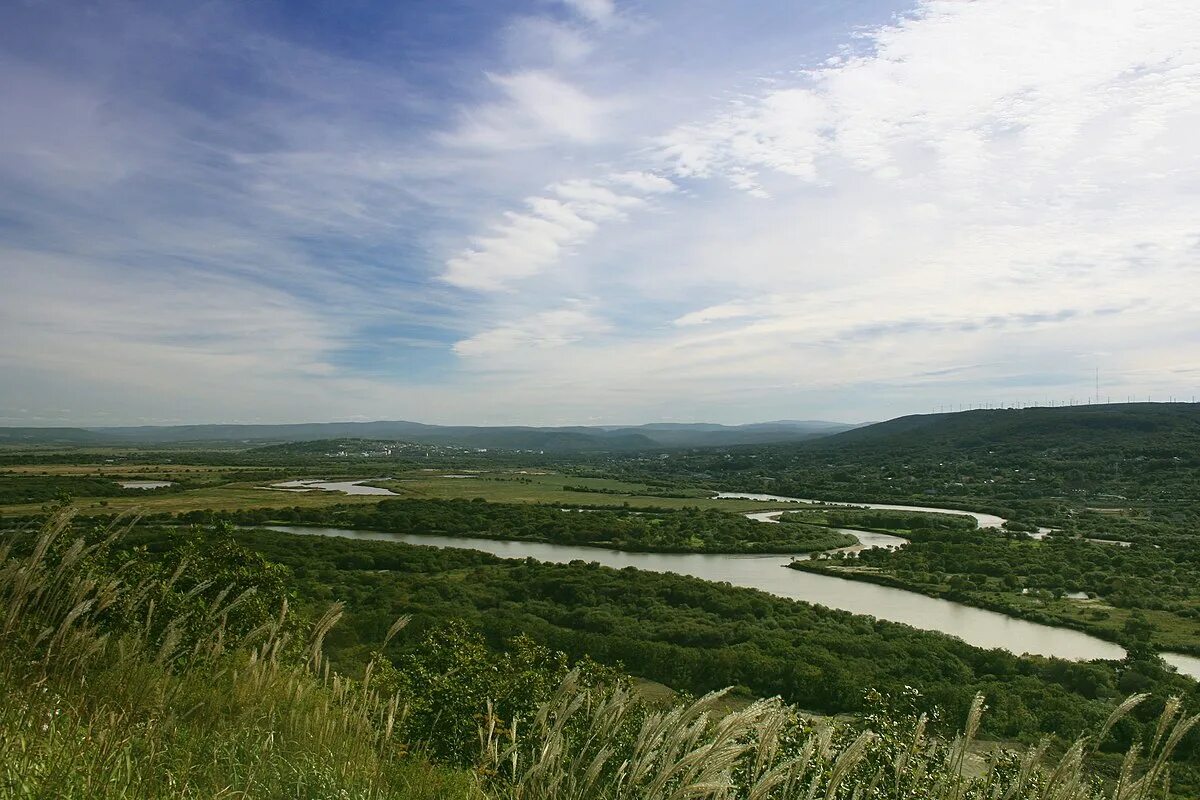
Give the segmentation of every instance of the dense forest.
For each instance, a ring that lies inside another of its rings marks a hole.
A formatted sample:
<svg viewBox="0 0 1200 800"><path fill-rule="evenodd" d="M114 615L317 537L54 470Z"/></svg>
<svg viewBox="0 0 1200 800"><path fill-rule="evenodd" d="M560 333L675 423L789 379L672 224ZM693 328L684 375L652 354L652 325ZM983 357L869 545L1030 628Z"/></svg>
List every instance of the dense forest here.
<svg viewBox="0 0 1200 800"><path fill-rule="evenodd" d="M101 497L117 495L121 492L120 486L113 480L101 477L89 476L28 476L0 475L0 505L27 503L49 503L63 500L72 497Z"/></svg>
<svg viewBox="0 0 1200 800"><path fill-rule="evenodd" d="M854 537L814 525L767 526L735 514L710 510L688 509L671 512L648 510L573 509L527 504L488 503L478 500L404 500L384 500L375 505L334 505L325 507L243 511L231 516L240 523L253 524L271 521L327 525L392 532L483 537L605 547L622 550L652 552L752 553L807 553L855 544ZM205 518L202 513L181 519Z"/></svg>

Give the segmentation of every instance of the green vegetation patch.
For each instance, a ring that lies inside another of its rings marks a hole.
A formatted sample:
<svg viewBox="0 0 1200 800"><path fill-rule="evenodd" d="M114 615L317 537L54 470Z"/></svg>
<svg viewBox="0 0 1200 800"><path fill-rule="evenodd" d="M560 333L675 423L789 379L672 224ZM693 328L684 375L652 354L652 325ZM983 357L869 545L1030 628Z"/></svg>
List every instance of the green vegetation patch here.
<svg viewBox="0 0 1200 800"><path fill-rule="evenodd" d="M863 578L863 571L888 578L888 584L965 602L1040 622L1084 630L1134 649L1154 648L1200 652L1200 551L1189 537L1162 538L1158 545L1099 543L1064 534L1033 541L1022 534L995 535L927 529L908 533L912 543L894 552L877 549L835 559L797 563L799 568Z"/></svg>
<svg viewBox="0 0 1200 800"><path fill-rule="evenodd" d="M339 505L323 507L249 511L233 515L242 524L277 522L327 525L389 532L479 537L601 547L642 552L759 553L807 553L856 544L856 538L820 526L764 524L739 515L712 510L645 511L563 508L556 506L490 503L479 500L385 500L373 505Z"/></svg>

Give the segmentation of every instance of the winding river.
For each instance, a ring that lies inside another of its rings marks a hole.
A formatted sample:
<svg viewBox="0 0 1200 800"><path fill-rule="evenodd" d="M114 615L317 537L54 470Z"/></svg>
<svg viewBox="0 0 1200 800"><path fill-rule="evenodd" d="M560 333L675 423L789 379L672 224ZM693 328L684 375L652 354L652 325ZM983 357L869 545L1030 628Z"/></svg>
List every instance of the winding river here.
<svg viewBox="0 0 1200 800"><path fill-rule="evenodd" d="M1032 622L905 590L785 568L793 558L787 555L759 555L639 553L592 547L470 537L407 534L328 527L270 525L262 527L287 533L402 542L427 546L474 549L507 559L531 558L549 563L592 562L618 569L629 567L656 572L668 572L764 591L775 595L952 635L974 646L1078 660L1121 659L1125 653L1119 645L1076 631ZM999 527L1005 520L994 515L938 508L885 504L830 504L916 512L960 514L974 517L981 527ZM861 544L840 550L852 551L871 546L894 547L906 542L900 537L852 529L836 529L859 538ZM1200 680L1200 658L1164 652L1162 657L1182 673ZM812 504L818 501L776 496L721 493L717 498L744 499ZM780 510L749 513L747 517L764 522L777 522Z"/></svg>
<svg viewBox="0 0 1200 800"><path fill-rule="evenodd" d="M878 503L858 503L823 501L766 494L744 493L716 493L715 499L743 499L814 505L827 507L864 508L876 510L884 510L958 515L971 517L976 520L977 526L981 528L1001 528L1007 520L994 514L942 508ZM1042 527L1029 535L1037 540L1043 538L1054 529Z"/></svg>

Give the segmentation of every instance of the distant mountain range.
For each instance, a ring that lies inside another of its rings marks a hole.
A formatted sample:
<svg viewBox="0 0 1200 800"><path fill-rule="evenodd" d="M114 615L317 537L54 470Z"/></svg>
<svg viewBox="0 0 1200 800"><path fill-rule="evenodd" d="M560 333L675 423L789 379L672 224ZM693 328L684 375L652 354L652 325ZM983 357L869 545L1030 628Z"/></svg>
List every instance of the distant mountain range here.
<svg viewBox="0 0 1200 800"><path fill-rule="evenodd" d="M811 452L832 448L871 452L914 450L966 453L974 449L1130 446L1176 448L1182 441L1200 447L1200 404L1137 403L1043 408L985 410L906 416L882 422L858 425L812 420L783 420L732 426L708 423L658 423L627 425L538 427L528 426L444 426L402 421L308 423L279 425L210 425L71 428L0 427L0 444L83 446L265 445L341 439L392 441L457 447L558 452L632 452L682 448L796 444Z"/></svg>
<svg viewBox="0 0 1200 800"><path fill-rule="evenodd" d="M310 423L273 425L203 425L73 428L0 428L0 444L95 446L152 446L211 443L269 444L345 438L394 441L477 448L565 452L622 451L798 442L851 430L855 425L822 421L784 420L733 426L705 423L655 423L632 426L575 426L553 427L507 426L442 426L403 421Z"/></svg>

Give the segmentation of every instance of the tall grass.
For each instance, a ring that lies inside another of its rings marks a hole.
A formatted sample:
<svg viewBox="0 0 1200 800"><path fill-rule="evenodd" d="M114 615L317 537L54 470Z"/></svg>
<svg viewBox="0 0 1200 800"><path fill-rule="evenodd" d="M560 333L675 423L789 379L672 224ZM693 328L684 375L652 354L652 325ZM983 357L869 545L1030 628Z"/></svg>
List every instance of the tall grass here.
<svg viewBox="0 0 1200 800"><path fill-rule="evenodd" d="M336 621L337 608L316 624L305 659L293 658L286 607L273 621L238 639L230 639L225 622L241 600L219 592L210 606L186 617L158 620L151 602L140 629L107 630L105 615L119 604L153 595L156 586L124 583L122 574L100 576L88 566L109 541L88 545L81 539L69 541L69 518L60 515L47 524L28 553L14 558L6 545L0 552L0 796L33 798L266 797L399 798L417 800L479 796L472 775L441 769L406 755L404 746L390 736L399 710L393 700L378 698L364 681L350 682L323 667L319 641Z"/></svg>
<svg viewBox="0 0 1200 800"><path fill-rule="evenodd" d="M1089 776L1087 760L1119 720L1146 698L1135 695L1115 710L1104 728L1051 756L1047 741L1019 753L1001 753L983 765L971 764L974 739L986 707L978 697L959 735L950 742L927 733L925 717L872 719L868 725L813 727L794 709L773 698L731 713L719 714L721 693L663 708L650 708L625 686L583 686L573 672L530 721L499 719L492 708L480 709L479 764L473 773L434 766L421 756L432 744L397 741L409 696L379 696L371 670L353 682L328 669L321 643L342 612L336 605L298 639L287 610L236 637L227 621L247 598L218 590L207 603L164 619L152 598L187 568L134 581L139 571L97 567L102 553L122 530L117 525L93 544L71 537L70 518L58 515L21 554L0 546L0 796L30 798L349 798L537 800L869 800L1147 800L1169 796L1171 753L1200 718L1183 714L1179 701L1169 700L1151 740L1129 751L1117 775L1102 783ZM132 625L128 609L139 609Z"/></svg>
<svg viewBox="0 0 1200 800"><path fill-rule="evenodd" d="M1101 783L1087 774L1086 760L1115 724L1146 698L1135 695L1116 709L1100 732L1077 740L1058 757L1051 760L1047 740L1025 751L998 753L972 776L967 763L985 706L978 696L959 735L948 743L927 735L925 717L916 717L906 729L809 728L788 705L772 698L726 715L717 714L721 692L656 713L644 714L630 691L581 690L568 681L525 732L495 726L483 732L484 760L496 774L507 776L494 793L506 800L678 800L701 797L716 800L869 800L1147 800L1169 796L1170 754L1200 718L1182 715L1178 699L1167 702L1152 743L1129 750L1116 779Z"/></svg>

